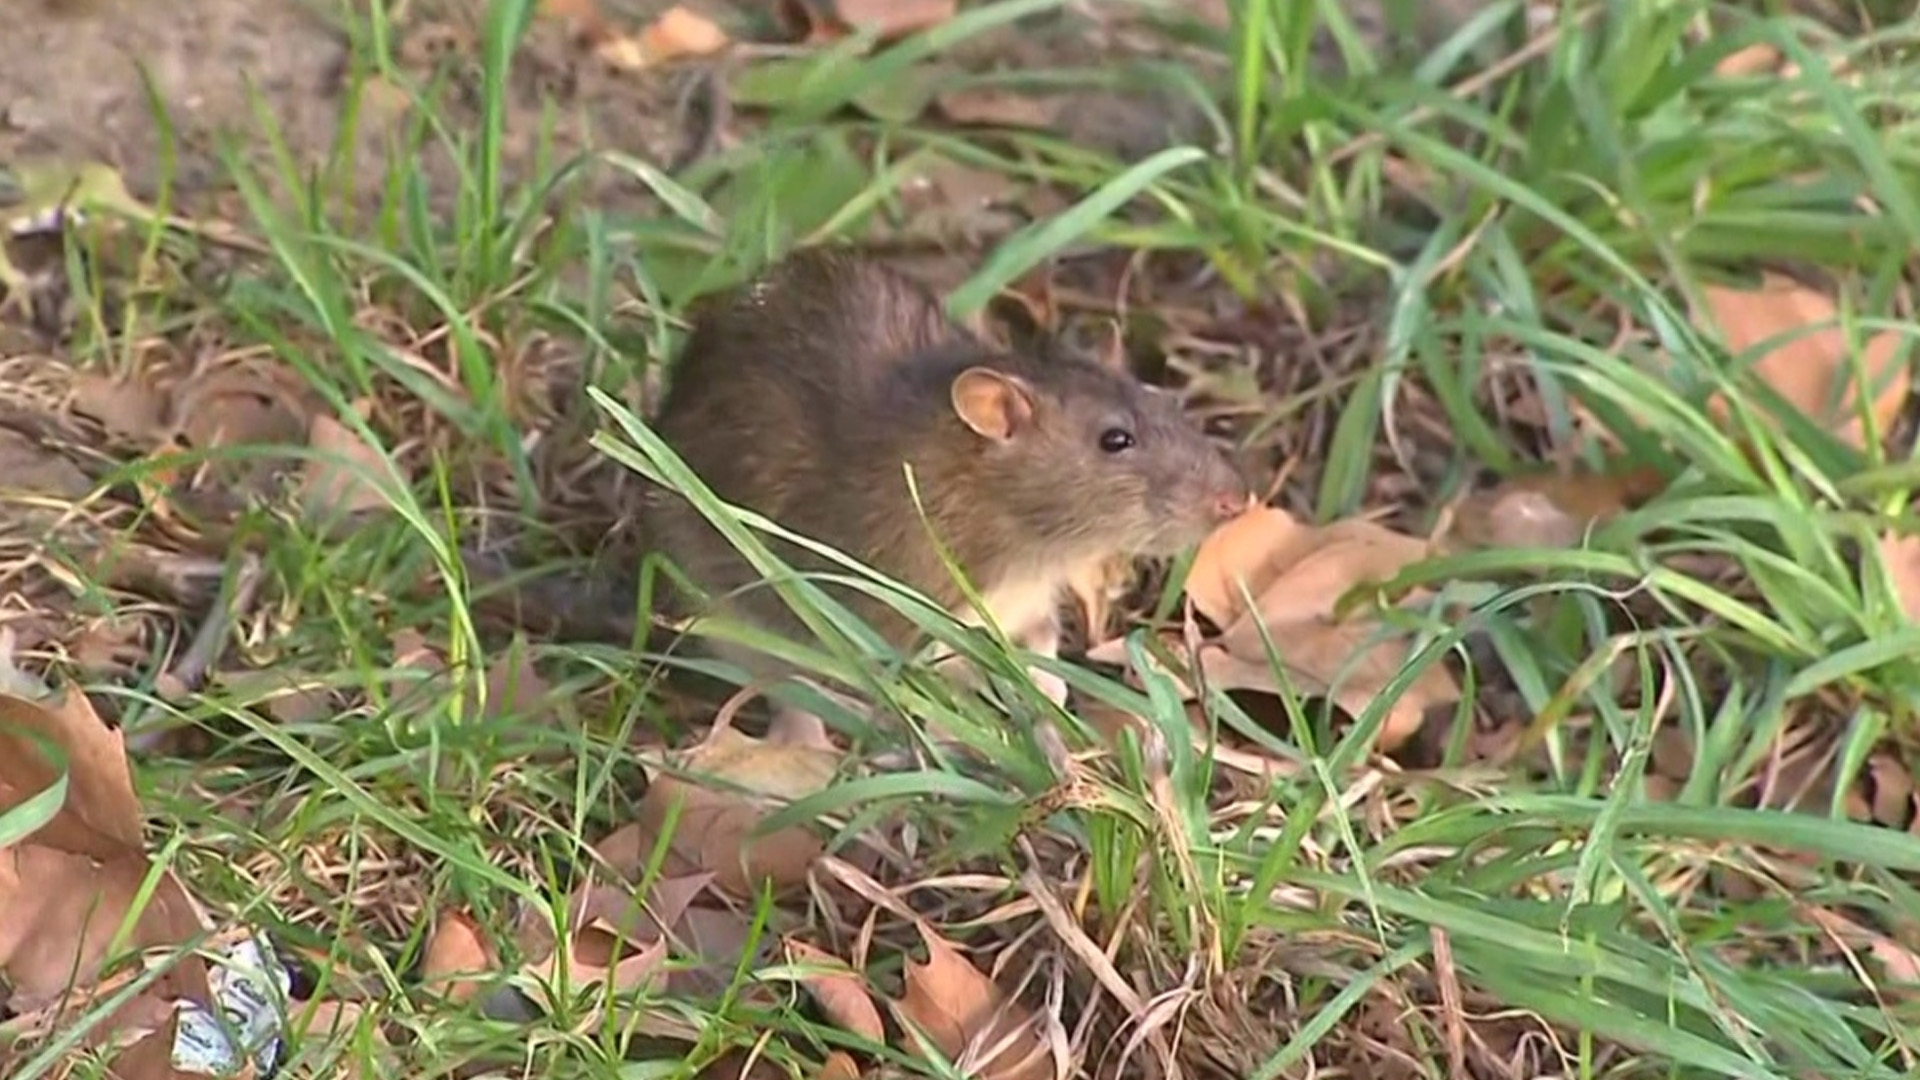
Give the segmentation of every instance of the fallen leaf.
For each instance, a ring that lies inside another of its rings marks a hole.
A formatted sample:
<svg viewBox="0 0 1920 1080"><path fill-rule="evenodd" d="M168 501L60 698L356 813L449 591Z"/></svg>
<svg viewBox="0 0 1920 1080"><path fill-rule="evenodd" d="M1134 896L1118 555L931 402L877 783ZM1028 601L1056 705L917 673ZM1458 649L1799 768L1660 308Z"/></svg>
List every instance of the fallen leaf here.
<svg viewBox="0 0 1920 1080"><path fill-rule="evenodd" d="M348 1080L373 1080L380 1073L369 1073L365 1056L354 1052L347 1040L357 1032L364 1020L365 1010L358 1004L345 1000L289 1001L289 1032L301 1053L302 1074L314 1076L340 1076ZM385 1034L378 1025L373 1025L369 1033L373 1046L382 1052L390 1046ZM324 1050L316 1053L315 1045L323 1046ZM384 1061L375 1061L373 1065L390 1064Z"/></svg>
<svg viewBox="0 0 1920 1080"><path fill-rule="evenodd" d="M0 694L0 807L11 808L53 786L65 772L68 786L66 801L52 819L31 835L35 844L105 861L142 850L141 811L126 758L122 733L100 721L85 694L71 687L54 700L36 701ZM43 743L51 743L67 758L64 766L46 758Z"/></svg>
<svg viewBox="0 0 1920 1080"><path fill-rule="evenodd" d="M934 100L944 116L953 123L964 125L1046 129L1059 117L1060 103L1054 99L1031 96L992 86L973 86L937 94Z"/></svg>
<svg viewBox="0 0 1920 1080"><path fill-rule="evenodd" d="M844 1051L836 1050L829 1053L816 1075L817 1080L859 1080L862 1074L856 1062Z"/></svg>
<svg viewBox="0 0 1920 1080"><path fill-rule="evenodd" d="M777 14L793 35L805 43L816 44L833 41L854 31L873 30L880 41L885 42L946 22L953 17L957 9L957 0L777 0Z"/></svg>
<svg viewBox="0 0 1920 1080"><path fill-rule="evenodd" d="M1888 533L1881 536L1878 546L1884 566L1903 610L1909 621L1920 624L1920 534L1904 535Z"/></svg>
<svg viewBox="0 0 1920 1080"><path fill-rule="evenodd" d="M631 883L639 883L652 856L658 834L637 822L621 827L591 846L609 868ZM699 871L699 866L669 844L664 855L660 873L672 876L688 875Z"/></svg>
<svg viewBox="0 0 1920 1080"><path fill-rule="evenodd" d="M682 57L707 55L724 49L730 42L727 33L711 20L682 6L675 6L660 15L641 32L639 39L643 54L652 62L661 62Z"/></svg>
<svg viewBox="0 0 1920 1080"><path fill-rule="evenodd" d="M0 493L52 499L67 503L81 501L93 490L93 483L72 461L40 442L10 428L0 427ZM18 508L11 508L9 513L18 514Z"/></svg>
<svg viewBox="0 0 1920 1080"><path fill-rule="evenodd" d="M718 725L702 744L680 755L679 767L699 777L742 788L704 786L700 780L682 780L663 771L649 770L649 787L636 813L640 826L659 836L676 801L682 806L669 845L698 867L715 873L717 887L740 898L753 898L764 880L779 890L803 883L811 863L824 848L821 839L802 824L753 838L749 835L770 809L821 791L836 773L841 755L832 750L757 739Z"/></svg>
<svg viewBox="0 0 1920 1080"><path fill-rule="evenodd" d="M153 869L142 845L140 808L133 789L120 732L101 723L84 694L71 688L55 701L36 701L0 694L0 814L51 788L65 774L67 795L50 820L0 855L0 974L12 988L11 1008L28 1012L96 980L122 923L135 914L124 944L133 949L185 944L206 926L199 910L169 869L160 872L145 906L134 912ZM194 955L177 960L178 979L194 993L206 994L205 963ZM64 767L46 758L42 741L56 747L65 759Z"/></svg>
<svg viewBox="0 0 1920 1080"><path fill-rule="evenodd" d="M241 364L214 369L175 388L171 412L190 448L206 450L222 446L259 445L295 445L307 438L313 409L302 388L290 385L287 376L265 366Z"/></svg>
<svg viewBox="0 0 1920 1080"><path fill-rule="evenodd" d="M216 672L212 680L227 693L235 704L261 707L279 723L291 725L310 723L334 714L336 710L332 689L309 674L281 669L258 669Z"/></svg>
<svg viewBox="0 0 1920 1080"><path fill-rule="evenodd" d="M925 963L906 962L903 998L891 1003L900 1019L917 1027L948 1062L958 1067L963 1074L993 1080L1043 1080L1054 1075L1051 1053L1037 1018L1017 1002L1007 999L996 984L930 928L919 927L929 954Z"/></svg>
<svg viewBox="0 0 1920 1080"><path fill-rule="evenodd" d="M1911 1000L1916 989L1920 989L1920 956L1893 938L1829 909L1812 904L1797 904L1798 910L1830 935L1849 948L1866 948L1882 968L1887 985L1881 988L1884 993L1890 991L1902 1000Z"/></svg>
<svg viewBox="0 0 1920 1080"><path fill-rule="evenodd" d="M831 1021L847 1032L878 1043L885 1041L884 1024L861 975L834 956L802 941L790 940L785 942L790 962L811 964L830 969L802 976L802 982Z"/></svg>
<svg viewBox="0 0 1920 1080"><path fill-rule="evenodd" d="M1715 73L1722 76L1735 77L1762 74L1775 68L1782 58L1778 48L1766 42L1756 42L1736 50L1721 59L1715 66Z"/></svg>
<svg viewBox="0 0 1920 1080"><path fill-rule="evenodd" d="M421 966L421 980L429 990L445 994L451 1000L462 1003L486 986L484 977L500 970L498 954L475 921L463 912L445 910L436 922L428 938Z"/></svg>
<svg viewBox="0 0 1920 1080"><path fill-rule="evenodd" d="M489 720L515 719L529 721L545 718L542 708L546 704L551 690L533 666L524 637L516 635L508 649L496 656L484 673L486 705L482 715Z"/></svg>
<svg viewBox="0 0 1920 1080"><path fill-rule="evenodd" d="M1200 546L1185 588L1195 607L1220 629L1220 634L1202 642L1195 659L1213 687L1279 693L1284 685L1267 657L1269 640L1290 681L1303 693L1328 696L1345 711L1359 716L1403 669L1411 654L1406 642L1394 633L1380 634L1378 622L1360 611L1335 619L1336 604L1355 587L1393 577L1404 566L1428 557L1429 544L1356 518L1317 528L1299 523L1283 511L1261 506L1222 526ZM1428 666L1390 707L1376 741L1380 750L1394 750L1419 728L1429 707L1459 700L1458 686L1444 667ZM1097 662L1126 662L1124 643L1110 642L1088 651ZM1191 699L1194 686L1176 677L1181 692ZM1416 589L1406 599L1417 602L1428 594Z"/></svg>
<svg viewBox="0 0 1920 1080"><path fill-rule="evenodd" d="M1562 548L1579 547L1592 528L1616 515L1641 504L1664 487L1664 476L1651 466L1603 472L1552 472L1514 477L1492 489L1463 498L1453 514L1453 531L1460 541L1471 546L1499 548L1531 547Z"/></svg>
<svg viewBox="0 0 1920 1080"><path fill-rule="evenodd" d="M1429 554L1427 543L1354 518L1319 528L1300 524L1285 512L1271 507L1258 507L1221 526L1201 544L1189 572L1185 590L1202 614L1222 628L1239 618L1246 610L1242 584L1271 620L1330 610L1341 594L1364 581L1386 579ZM1290 587L1269 598L1263 598L1284 575Z"/></svg>
<svg viewBox="0 0 1920 1080"><path fill-rule="evenodd" d="M67 651L71 659L85 671L98 675L114 676L128 674L150 658L150 650L145 640L149 623L131 612L117 612L113 614L89 620L67 640Z"/></svg>
<svg viewBox="0 0 1920 1080"><path fill-rule="evenodd" d="M308 437L310 448L325 456L305 461L301 503L309 515L349 517L368 510L389 508L390 504L377 485L376 478L387 474L387 461L380 451L366 443L351 429L328 415L320 414L312 419ZM370 411L370 404L356 403L356 410L364 419Z"/></svg>
<svg viewBox="0 0 1920 1080"><path fill-rule="evenodd" d="M159 442L165 434L171 396L146 380L139 378L116 378L95 372L82 372L75 377L71 390L71 404L75 410L100 422L110 434L141 442Z"/></svg>
<svg viewBox="0 0 1920 1080"><path fill-rule="evenodd" d="M1846 337L1834 322L1839 312L1833 300L1782 275L1768 273L1759 289L1743 290L1711 285L1702 288L1709 316L1719 326L1730 351L1739 359L1760 344L1794 332L1792 339L1776 343L1751 363L1751 370L1787 402L1855 446L1864 446L1865 430L1854 410L1859 388L1853 385L1853 368ZM1904 403L1911 385L1911 365L1898 355L1902 334L1885 329L1864 339L1860 366L1874 394L1869 408L1879 432L1884 435ZM1710 403L1716 416L1726 417L1725 401L1717 395ZM1835 387L1845 383L1846 395L1836 403ZM1806 328L1825 324L1822 329L1805 332Z"/></svg>
<svg viewBox="0 0 1920 1080"><path fill-rule="evenodd" d="M875 30L883 41L909 34L945 23L953 18L957 9L957 0L833 0L833 14L843 24L857 31Z"/></svg>

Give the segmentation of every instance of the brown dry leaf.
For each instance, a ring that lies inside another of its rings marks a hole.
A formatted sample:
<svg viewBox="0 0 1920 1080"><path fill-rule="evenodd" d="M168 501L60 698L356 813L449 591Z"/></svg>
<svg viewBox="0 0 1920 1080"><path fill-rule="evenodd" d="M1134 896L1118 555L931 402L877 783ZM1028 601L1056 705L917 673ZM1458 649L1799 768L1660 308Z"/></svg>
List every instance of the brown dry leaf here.
<svg viewBox="0 0 1920 1080"><path fill-rule="evenodd" d="M1893 938L1824 907L1803 903L1798 909L1830 935L1849 948L1866 948L1882 967L1887 981L1895 986L1881 986L1882 992L1893 991L1903 1000L1911 1000L1916 990L1920 990L1920 956Z"/></svg>
<svg viewBox="0 0 1920 1080"><path fill-rule="evenodd" d="M476 921L462 911L444 911L433 928L427 942L421 966L421 981L431 990L442 993L455 1002L467 1001L484 987L485 980L477 977L493 974L500 969L498 954Z"/></svg>
<svg viewBox="0 0 1920 1080"><path fill-rule="evenodd" d="M12 1008L24 1013L56 998L70 987L92 984L123 921L133 911L153 867L142 846L140 808L132 786L121 734L100 721L83 692L69 689L58 701L38 702L0 694L0 813L49 788L65 772L68 790L62 807L48 823L0 855L0 974L13 987ZM148 903L133 921L125 944L135 949L181 944L194 938L205 926L197 908L170 871L161 872ZM188 956L176 968L185 985L204 994L204 963ZM59 748L67 761L57 766L29 733Z"/></svg>
<svg viewBox="0 0 1920 1080"><path fill-rule="evenodd" d="M653 63L684 57L708 55L724 49L731 41L720 26L704 16L680 6L676 6L663 13L641 32L639 40L644 55Z"/></svg>
<svg viewBox="0 0 1920 1080"><path fill-rule="evenodd" d="M1454 512L1453 530L1459 541L1469 545L1500 548L1531 547L1569 548L1578 546L1594 525L1645 502L1664 486L1664 478L1656 468L1646 466L1601 473L1544 473L1514 477L1491 490L1464 498Z"/></svg>
<svg viewBox="0 0 1920 1080"><path fill-rule="evenodd" d="M73 462L38 441L10 428L0 428L0 494L14 493L55 499L64 502L76 502L86 497L93 488L92 482Z"/></svg>
<svg viewBox="0 0 1920 1080"><path fill-rule="evenodd" d="M100 422L109 433L137 442L160 442L164 437L168 418L170 398L164 391L142 378L121 379L95 372L82 372L75 377L71 390L71 403L74 410Z"/></svg>
<svg viewBox="0 0 1920 1080"><path fill-rule="evenodd" d="M99 675L124 675L134 670L149 658L149 649L145 641L148 625L146 621L131 613L118 612L90 620L67 640L68 655L84 670Z"/></svg>
<svg viewBox="0 0 1920 1080"><path fill-rule="evenodd" d="M546 703L551 690L534 667L523 637L516 635L508 649L495 657L484 673L486 701L483 717L492 721L511 717L526 721L547 718L541 707Z"/></svg>
<svg viewBox="0 0 1920 1080"><path fill-rule="evenodd" d="M133 852L103 861L39 845L29 840L10 848L0 860L0 970L14 990L10 1006L26 1012L60 998L68 989L89 986L99 974L114 937L140 897L153 866L143 853ZM124 944L133 949L177 946L192 940L204 927L194 903L170 871L163 871L146 906L141 909ZM184 981L204 985L204 968L197 956L177 960Z"/></svg>
<svg viewBox="0 0 1920 1080"><path fill-rule="evenodd" d="M1837 427L1837 435L1856 446L1864 446L1865 431L1854 411L1859 387L1852 385L1853 365L1841 327L1832 325L1839 312L1833 300L1782 275L1768 273L1758 290L1739 290L1716 285L1702 288L1709 317L1720 326L1728 347L1736 357L1768 340L1818 324L1826 326L1774 346L1752 363L1752 371L1786 401L1817 422ZM1912 369L1898 356L1901 334L1886 329L1865 339L1860 365L1870 387L1877 388L1869 409L1884 436L1909 393ZM1716 396L1711 403L1717 416L1725 417L1725 402ZM1846 383L1846 396L1833 406L1835 386Z"/></svg>
<svg viewBox="0 0 1920 1080"><path fill-rule="evenodd" d="M884 1024L862 977L838 958L805 942L789 939L786 944L790 962L814 964L833 969L806 975L802 981L828 1018L844 1030L877 1043L885 1040Z"/></svg>
<svg viewBox="0 0 1920 1080"><path fill-rule="evenodd" d="M711 788L650 769L649 786L638 810L638 823L653 836L660 835L677 800L682 805L669 845L697 866L715 874L717 887L733 895L751 899L765 879L777 890L801 884L823 845L813 830L799 825L757 837L749 835L763 817L783 804L822 791L836 773L841 755L831 749L760 740L720 725L700 745L680 755L679 766L694 775L747 789Z"/></svg>
<svg viewBox="0 0 1920 1080"><path fill-rule="evenodd" d="M1878 544L1885 568L1904 611L1910 621L1920 624L1920 534L1912 535L1884 534Z"/></svg>
<svg viewBox="0 0 1920 1080"><path fill-rule="evenodd" d="M992 86L980 86L961 89L936 95L935 102L945 117L954 124L1042 129L1050 127L1059 116L1061 106L1057 99L1029 96Z"/></svg>
<svg viewBox="0 0 1920 1080"><path fill-rule="evenodd" d="M1377 622L1360 612L1335 620L1335 604L1356 585L1388 579L1408 564L1428 557L1429 544L1363 520L1349 519L1324 527L1306 527L1281 510L1262 506L1221 527L1203 543L1190 572L1186 590L1196 607L1223 631L1202 645L1197 662L1216 688L1280 692L1281 685L1267 658L1269 639L1292 680L1303 693L1330 696L1343 710L1358 716L1405 665L1411 651L1395 636L1377 637ZM1395 749L1418 729L1428 707L1459 700L1458 686L1443 668L1430 665L1391 706L1377 741L1382 751ZM1425 590L1414 590L1408 600L1424 599ZM1246 610L1245 596L1250 594L1256 607Z"/></svg>
<svg viewBox="0 0 1920 1080"><path fill-rule="evenodd" d="M623 826L592 845L595 852L621 877L631 883L639 882L652 855L658 835L648 828L638 823ZM659 873L670 876L683 876L699 872L700 867L669 844Z"/></svg>
<svg viewBox="0 0 1920 1080"><path fill-rule="evenodd" d="M816 1075L816 1080L859 1080L862 1074L857 1064L851 1056L844 1051L836 1050L829 1053Z"/></svg>
<svg viewBox="0 0 1920 1080"><path fill-rule="evenodd" d="M957 9L957 0L777 0L777 11L781 20L798 39L809 44L825 43L846 36L849 32L868 29L877 31L879 40L885 42L946 22L953 17Z"/></svg>
<svg viewBox="0 0 1920 1080"><path fill-rule="evenodd" d="M565 994L605 982L622 993L658 986L666 974L661 968L668 955L670 940L666 931L679 922L694 896L712 880L704 874L688 879L659 879L644 905L629 888L589 884L577 890L571 902L574 931L564 949L558 949L524 970L544 986L554 986ZM563 969L571 981L566 987L557 986Z"/></svg>
<svg viewBox="0 0 1920 1080"><path fill-rule="evenodd" d="M1731 52L1715 65L1715 73L1723 76L1734 77L1762 74L1775 69L1782 58L1778 49L1769 43L1757 42Z"/></svg>
<svg viewBox="0 0 1920 1080"><path fill-rule="evenodd" d="M387 474L387 461L380 451L366 443L350 428L328 415L318 414L311 421L308 435L309 447L327 457L306 459L303 469L302 503L308 514L324 517L353 515L369 510L386 508L391 504L378 488L376 478ZM353 406L363 420L370 414L371 404L362 400Z"/></svg>
<svg viewBox="0 0 1920 1080"><path fill-rule="evenodd" d="M37 701L0 694L0 807L10 808L51 787L65 771L69 782L65 804L46 825L31 835L34 844L104 860L142 851L141 808L134 791L121 732L102 723L85 694L69 687L58 699ZM42 740L58 748L67 760L63 766L45 756Z"/></svg>
<svg viewBox="0 0 1920 1080"><path fill-rule="evenodd" d="M365 1011L360 1005L347 1001L320 1000L311 1002L293 1001L289 1003L290 1034L297 1038L303 1054L302 1064L310 1067L303 1075L343 1077L347 1080L376 1080L363 1067L364 1059L343 1045L336 1048L329 1045L353 1036L360 1024ZM370 1033L373 1044L383 1052L389 1045L385 1033L375 1024ZM314 1054L313 1046L328 1043L331 1053ZM328 1072L325 1067L330 1064L337 1072Z"/></svg>
<svg viewBox="0 0 1920 1080"><path fill-rule="evenodd" d="M1346 589L1367 580L1383 580L1430 554L1428 543L1356 518L1321 527L1303 525L1276 507L1259 507L1220 527L1202 543L1188 576L1185 590L1202 614L1224 629L1246 611L1241 584L1271 619L1328 611ZM1289 587L1266 596L1284 576Z"/></svg>
<svg viewBox="0 0 1920 1080"><path fill-rule="evenodd" d="M908 962L905 969L905 987L902 999L890 1003L902 1020L918 1027L945 1058L968 1075L994 1080L1046 1080L1054 1075L1050 1050L1037 1018L1017 1002L1007 999L998 986L945 940L922 923L920 930L930 956L925 963Z"/></svg>
<svg viewBox="0 0 1920 1080"><path fill-rule="evenodd" d="M179 1014L173 1013L160 1025L115 1054L108 1068L110 1080L207 1080L209 1074L186 1070L175 1066L173 1059L178 1033ZM251 1078L255 1074L251 1058L244 1058L240 1076Z"/></svg>
<svg viewBox="0 0 1920 1080"><path fill-rule="evenodd" d="M957 0L832 0L833 15L843 24L855 30L877 30L882 40L899 37L945 23L953 18L957 9Z"/></svg>
<svg viewBox="0 0 1920 1080"><path fill-rule="evenodd" d="M238 365L214 369L175 388L171 412L189 446L200 450L223 446L269 444L296 445L307 437L313 406L304 387L289 384L289 376L275 369L249 365Z"/></svg>

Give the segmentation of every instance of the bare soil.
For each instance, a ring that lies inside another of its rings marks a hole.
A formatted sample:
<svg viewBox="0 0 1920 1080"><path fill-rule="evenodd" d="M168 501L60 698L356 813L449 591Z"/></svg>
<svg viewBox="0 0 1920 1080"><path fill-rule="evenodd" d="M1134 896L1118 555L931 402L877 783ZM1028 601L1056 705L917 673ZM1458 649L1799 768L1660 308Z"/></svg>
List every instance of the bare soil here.
<svg viewBox="0 0 1920 1080"><path fill-rule="evenodd" d="M42 0L11 4L0 22L6 56L0 64L0 162L36 157L103 162L119 170L136 196L150 197L162 182L169 156L176 192L188 202L221 186L220 143L224 134L243 157L265 164L276 136L300 166L315 168L349 151L354 186L364 195L376 191L405 112L377 78L358 95L354 147L336 146L359 76L373 70L365 49L356 57L345 12L324 12L304 0L197 0L180 6L140 0ZM509 168L524 165L533 151L544 106L557 111L556 150L564 154L591 146L612 146L632 155L664 160L673 154L686 71L616 73L583 57L562 25L542 18L516 57L507 123ZM446 0L412 7L397 25L396 77L439 88L435 107L456 131L476 116L479 88L479 27L485 5L477 0ZM445 177L447 158L429 153L421 165ZM433 186L438 199L451 197L451 176ZM155 98L164 109L166 125L156 122ZM598 194L618 198L617 184Z"/></svg>

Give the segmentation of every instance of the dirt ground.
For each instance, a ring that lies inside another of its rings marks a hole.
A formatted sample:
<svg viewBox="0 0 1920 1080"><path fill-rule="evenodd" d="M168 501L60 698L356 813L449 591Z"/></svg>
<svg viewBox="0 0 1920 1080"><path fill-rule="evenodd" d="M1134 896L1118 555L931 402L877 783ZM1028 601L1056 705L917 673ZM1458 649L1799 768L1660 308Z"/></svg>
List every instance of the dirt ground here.
<svg viewBox="0 0 1920 1080"><path fill-rule="evenodd" d="M171 155L177 194L187 203L218 185L221 133L231 134L240 153L260 160L272 152L258 115L263 112L296 161L315 166L332 156L359 67L369 67L366 49L356 58L345 12L324 12L305 0L200 0L179 6L130 0L47 0L11 5L5 17L6 61L0 65L0 161L43 156L103 162L119 170L136 196L151 197ZM558 105L560 151L599 144L651 159L672 155L684 72L665 71L640 77L580 63L563 26L539 19L516 59L508 128L510 166L531 152L544 102ZM399 20L395 60L401 75L427 82L439 71L449 76L439 104L451 124L472 119L478 96L478 28L485 4L456 1L413 11ZM361 98L352 169L363 194L383 176L385 146L401 116L376 82ZM148 93L148 79L173 129L170 155ZM446 159L424 161L432 172L446 169Z"/></svg>

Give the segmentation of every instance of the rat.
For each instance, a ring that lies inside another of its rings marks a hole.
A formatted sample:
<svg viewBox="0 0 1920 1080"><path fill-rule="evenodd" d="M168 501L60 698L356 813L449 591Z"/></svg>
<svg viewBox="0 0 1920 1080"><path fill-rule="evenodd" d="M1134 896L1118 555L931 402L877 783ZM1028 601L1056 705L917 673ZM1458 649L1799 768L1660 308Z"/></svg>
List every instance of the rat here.
<svg viewBox="0 0 1920 1080"><path fill-rule="evenodd" d="M870 257L826 247L790 254L746 285L695 302L688 337L652 427L721 500L756 512L794 532L827 545L924 594L973 626L990 617L1013 641L1041 656L1058 655L1058 605L1073 575L1117 556L1173 557L1252 504L1245 480L1168 392L1140 382L1121 363L1046 348L1003 350L948 317L932 289ZM809 636L804 624L688 500L648 483L638 518L644 543L673 563L712 600L711 611L797 642ZM855 589L821 583L896 648L914 644L919 628L883 602ZM713 641L714 654L764 681L794 674L769 656L744 645ZM761 540L794 570L849 573L815 553L763 533ZM968 578L985 611L973 609L942 557L941 546ZM1057 676L1036 674L1050 699L1064 704L1066 688ZM776 720L819 722L784 703L775 705Z"/></svg>

